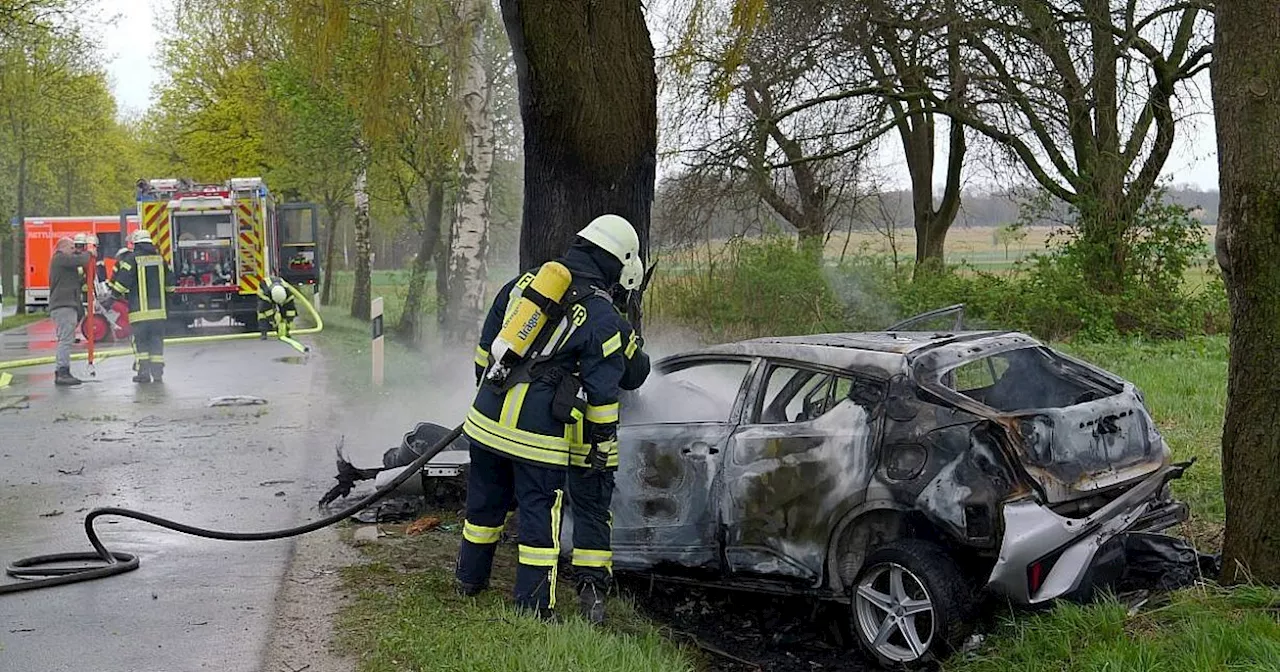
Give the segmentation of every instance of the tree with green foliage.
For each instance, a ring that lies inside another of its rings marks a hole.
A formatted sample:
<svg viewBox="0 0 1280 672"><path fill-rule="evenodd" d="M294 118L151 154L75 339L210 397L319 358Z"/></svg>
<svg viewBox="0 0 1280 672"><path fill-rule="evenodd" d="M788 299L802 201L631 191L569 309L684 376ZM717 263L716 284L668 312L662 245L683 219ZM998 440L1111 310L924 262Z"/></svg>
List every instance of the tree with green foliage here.
<svg viewBox="0 0 1280 672"><path fill-rule="evenodd" d="M1280 416L1280 253L1280 111L1274 96L1280 89L1280 23L1273 19L1280 14L1280 0L1221 0L1217 3L1212 89L1217 134L1221 198L1216 250L1228 293L1231 317L1231 330L1226 412L1222 438L1223 484L1226 507L1226 527L1223 550L1223 580L1230 582L1255 581L1280 585L1280 488L1276 487L1275 471L1280 462L1280 435L1274 423Z"/></svg>

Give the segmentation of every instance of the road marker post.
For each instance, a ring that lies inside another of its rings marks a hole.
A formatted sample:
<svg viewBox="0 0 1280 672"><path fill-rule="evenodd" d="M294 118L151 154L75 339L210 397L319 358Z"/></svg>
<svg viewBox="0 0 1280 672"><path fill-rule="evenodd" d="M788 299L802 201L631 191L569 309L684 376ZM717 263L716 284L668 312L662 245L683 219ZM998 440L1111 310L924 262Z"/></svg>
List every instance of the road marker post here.
<svg viewBox="0 0 1280 672"><path fill-rule="evenodd" d="M379 387L383 385L384 375L384 344L383 297L377 297L372 300L371 308L372 344L371 352L372 356L372 378L374 386Z"/></svg>

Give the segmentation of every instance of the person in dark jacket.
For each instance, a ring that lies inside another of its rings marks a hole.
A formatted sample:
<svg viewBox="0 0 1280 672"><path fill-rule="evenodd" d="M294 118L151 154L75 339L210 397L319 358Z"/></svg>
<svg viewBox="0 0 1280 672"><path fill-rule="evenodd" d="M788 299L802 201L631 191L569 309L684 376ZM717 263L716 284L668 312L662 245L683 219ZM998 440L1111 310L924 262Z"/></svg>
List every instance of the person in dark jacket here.
<svg viewBox="0 0 1280 672"><path fill-rule="evenodd" d="M135 383L162 382L164 371L163 345L167 315L166 305L167 293L174 283L163 258L153 244L149 234L144 228L132 233L133 250L119 255L113 277L108 283L114 298L127 298L135 359Z"/></svg>
<svg viewBox="0 0 1280 672"><path fill-rule="evenodd" d="M530 271L506 284L495 300L485 322L476 352L477 393L463 429L471 444L466 513L456 576L460 593L473 596L488 586L494 552L512 501L516 503L519 529L518 564L514 592L517 607L550 619L553 615L566 470L572 465L604 471L617 465L617 431L620 383L627 370L626 348L634 341L631 327L615 308L606 288L616 283L635 289L643 276L638 237L629 222L615 215L604 215L587 224L560 262L572 275L569 288L526 355L500 383L488 377L495 340L523 297L543 301L530 287L537 273ZM576 540L574 562L589 561L605 570L607 539L597 540L580 556Z"/></svg>
<svg viewBox="0 0 1280 672"><path fill-rule="evenodd" d="M54 381L57 386L79 385L82 381L70 373L71 352L82 303L81 298L85 267L89 260L88 250L77 252L71 238L60 238L55 246L55 253L51 259L49 275L50 280L49 313L54 322L57 340L55 377Z"/></svg>

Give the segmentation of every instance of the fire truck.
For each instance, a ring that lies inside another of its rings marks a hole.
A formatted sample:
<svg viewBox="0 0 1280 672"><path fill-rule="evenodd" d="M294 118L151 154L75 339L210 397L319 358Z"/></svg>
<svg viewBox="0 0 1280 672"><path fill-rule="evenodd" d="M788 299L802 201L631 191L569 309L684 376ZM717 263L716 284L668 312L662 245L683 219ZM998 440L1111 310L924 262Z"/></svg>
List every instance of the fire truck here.
<svg viewBox="0 0 1280 672"><path fill-rule="evenodd" d="M104 259L108 274L114 269L114 254L124 246L128 236L138 228L138 218L134 216L119 217L109 215L103 216L55 217L27 217L23 221L26 259L25 280L25 300L28 312L47 308L49 292L49 274L50 264L57 240L64 237L71 238L78 234L97 235L99 253Z"/></svg>
<svg viewBox="0 0 1280 672"><path fill-rule="evenodd" d="M307 203L278 203L260 177L233 178L222 184L198 184L182 179L138 180L136 214L165 260L177 285L166 306L171 320L189 327L198 319L212 322L227 318L251 329L257 327L256 295L265 277L276 275L299 287L314 286L318 278L315 205Z"/></svg>

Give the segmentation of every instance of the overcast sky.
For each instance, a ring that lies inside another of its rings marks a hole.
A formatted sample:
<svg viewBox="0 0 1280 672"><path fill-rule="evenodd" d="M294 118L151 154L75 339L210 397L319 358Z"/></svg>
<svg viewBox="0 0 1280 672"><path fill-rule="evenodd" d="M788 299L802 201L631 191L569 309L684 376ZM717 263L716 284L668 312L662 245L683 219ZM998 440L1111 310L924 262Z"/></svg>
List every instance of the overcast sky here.
<svg viewBox="0 0 1280 672"><path fill-rule="evenodd" d="M156 46L161 36L155 24L155 16L160 9L168 6L166 0L97 0L103 15L119 17L113 24L98 26L102 47L108 60L115 95L122 110L142 113L151 105L153 91L158 79ZM1190 119L1180 128L1174 149L1165 167L1165 172L1175 183L1192 185L1204 189L1217 189L1217 164L1212 119L1207 113ZM1205 73L1200 76L1200 88L1207 101L1209 76ZM884 161L891 164L897 162L889 153L896 150L895 143L885 143L888 148Z"/></svg>

